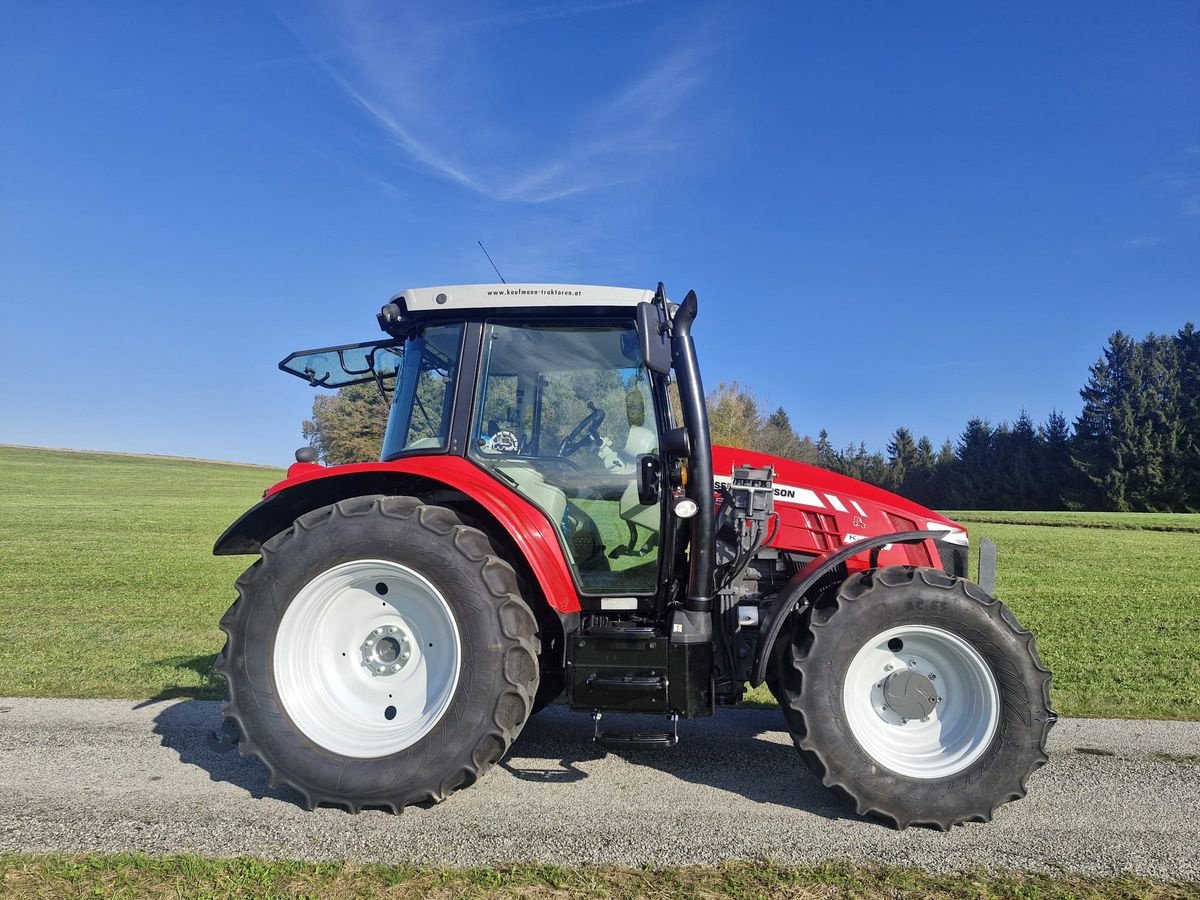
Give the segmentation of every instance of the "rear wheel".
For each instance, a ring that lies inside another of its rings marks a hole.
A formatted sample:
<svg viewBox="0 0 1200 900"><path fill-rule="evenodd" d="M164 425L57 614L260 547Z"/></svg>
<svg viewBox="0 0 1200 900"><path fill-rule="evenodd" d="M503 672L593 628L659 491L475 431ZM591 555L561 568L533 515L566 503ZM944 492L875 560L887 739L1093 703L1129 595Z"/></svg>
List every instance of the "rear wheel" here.
<svg viewBox="0 0 1200 900"><path fill-rule="evenodd" d="M272 784L285 783L300 791L309 806L328 802L356 810L369 805L398 810L411 803L442 800L455 789L471 784L503 755L528 718L538 686L537 621L519 594L514 570L496 555L485 533L465 525L452 511L410 498L360 496L308 513L263 546L261 559L238 580L239 598L220 623L229 638L217 666L230 688L225 714L237 724L242 752L259 757L271 772Z"/></svg>
<svg viewBox="0 0 1200 900"><path fill-rule="evenodd" d="M975 585L931 569L892 567L848 578L835 597L805 615L778 667L780 700L794 740L806 762L828 787L851 800L860 814L872 814L900 828L917 823L944 830L964 821L989 821L999 804L1023 797L1030 772L1047 761L1045 737L1056 718L1049 705L1050 672L1040 662L1032 635L1019 626L1009 610Z"/></svg>

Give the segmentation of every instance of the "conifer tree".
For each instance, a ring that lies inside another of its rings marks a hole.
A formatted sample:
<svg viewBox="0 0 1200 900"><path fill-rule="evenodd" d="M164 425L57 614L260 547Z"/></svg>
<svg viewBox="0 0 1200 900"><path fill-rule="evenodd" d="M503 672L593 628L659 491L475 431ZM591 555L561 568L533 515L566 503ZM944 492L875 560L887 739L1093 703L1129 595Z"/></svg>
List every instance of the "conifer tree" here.
<svg viewBox="0 0 1200 900"><path fill-rule="evenodd" d="M957 495L954 504L973 509L995 509L992 440L992 429L987 420L976 417L969 420L955 450L956 464L955 490Z"/></svg>
<svg viewBox="0 0 1200 900"><path fill-rule="evenodd" d="M1200 511L1200 333L1189 321L1175 336L1176 355L1178 368L1179 403L1178 410L1181 432L1175 465L1180 474L1183 495L1182 508L1191 511Z"/></svg>
<svg viewBox="0 0 1200 900"><path fill-rule="evenodd" d="M1034 508L1049 510L1063 509L1076 500L1079 490L1079 472L1071 463L1071 438L1070 427L1061 412L1052 411L1043 425L1039 426L1038 461L1039 476L1037 493Z"/></svg>
<svg viewBox="0 0 1200 900"><path fill-rule="evenodd" d="M888 458L887 462L888 474L888 484L891 490L902 491L909 474L914 470L917 451L917 447L910 430L905 427L899 427L887 445Z"/></svg>

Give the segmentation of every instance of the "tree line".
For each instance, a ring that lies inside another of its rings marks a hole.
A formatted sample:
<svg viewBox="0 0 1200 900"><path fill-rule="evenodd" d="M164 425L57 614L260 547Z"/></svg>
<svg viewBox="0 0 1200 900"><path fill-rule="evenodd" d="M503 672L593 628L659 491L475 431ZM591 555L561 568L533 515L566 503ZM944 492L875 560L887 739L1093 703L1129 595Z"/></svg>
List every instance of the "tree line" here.
<svg viewBox="0 0 1200 900"><path fill-rule="evenodd" d="M1119 331L1112 335L1081 389L1082 410L1072 424L1059 410L1038 423L1023 409L1012 422L970 418L957 438L937 444L905 427L897 428L883 450L869 451L862 441L835 449L825 429L815 439L797 431L784 407L767 413L750 390L736 383L721 384L707 396L713 441L814 464L892 490L933 508L1138 511L1200 511L1200 335L1190 322L1173 335L1151 334L1139 341ZM378 458L387 411L374 386L361 385L315 399L312 419L303 424L303 433L328 464Z"/></svg>
<svg viewBox="0 0 1200 900"><path fill-rule="evenodd" d="M1200 511L1200 334L1190 322L1173 335L1151 334L1139 341L1119 331L1112 335L1080 392L1084 407L1072 424L1057 410L1039 424L1023 409L1013 422L971 418L957 438L935 446L928 436L917 437L906 427L897 428L883 451L870 452L861 441L837 450L823 429L815 440L796 433L784 408L764 415L752 393L736 384L721 384L708 398L714 441L768 452L820 466L883 487L934 508L1133 511Z"/></svg>

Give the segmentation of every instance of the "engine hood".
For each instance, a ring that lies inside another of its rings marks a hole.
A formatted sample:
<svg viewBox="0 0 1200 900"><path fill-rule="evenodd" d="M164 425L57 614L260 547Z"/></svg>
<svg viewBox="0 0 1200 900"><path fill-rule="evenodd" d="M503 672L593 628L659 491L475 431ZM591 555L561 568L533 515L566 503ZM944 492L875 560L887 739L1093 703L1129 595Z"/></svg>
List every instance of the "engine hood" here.
<svg viewBox="0 0 1200 900"><path fill-rule="evenodd" d="M729 484L735 466L770 467L774 469L775 509L779 516L779 527L770 544L779 548L804 552L824 553L869 536L912 530L951 531L947 540L954 544L967 545L967 533L964 527L938 513L891 492L819 467L754 451L715 445L713 449L714 480L718 486ZM913 548L897 548L890 552L897 554L894 559L880 558L883 563L932 564L913 558Z"/></svg>

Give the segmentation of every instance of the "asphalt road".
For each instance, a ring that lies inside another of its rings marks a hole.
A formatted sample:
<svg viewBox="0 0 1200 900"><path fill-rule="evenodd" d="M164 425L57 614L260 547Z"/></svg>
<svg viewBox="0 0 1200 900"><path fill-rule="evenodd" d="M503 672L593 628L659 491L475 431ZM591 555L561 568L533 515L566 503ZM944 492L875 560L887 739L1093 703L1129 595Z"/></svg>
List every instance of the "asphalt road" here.
<svg viewBox="0 0 1200 900"><path fill-rule="evenodd" d="M914 828L900 834L845 810L804 768L775 711L727 711L713 719L681 724L681 745L671 750L606 756L591 744L589 717L552 707L531 721L507 760L476 785L429 809L410 809L400 816L374 811L353 816L336 809L302 810L291 791L268 789L262 765L233 753L218 756L205 749L204 732L219 725L218 703L191 700L137 704L121 701L0 699L0 851L129 851L171 853L477 865L508 861L560 863L681 864L764 857L795 864L837 859L951 870L978 866L1107 874L1122 871L1173 879L1200 880L1200 723L1065 719L1052 732L1052 762L1032 777L1029 798L1003 807L992 824L960 826L945 834Z"/></svg>

